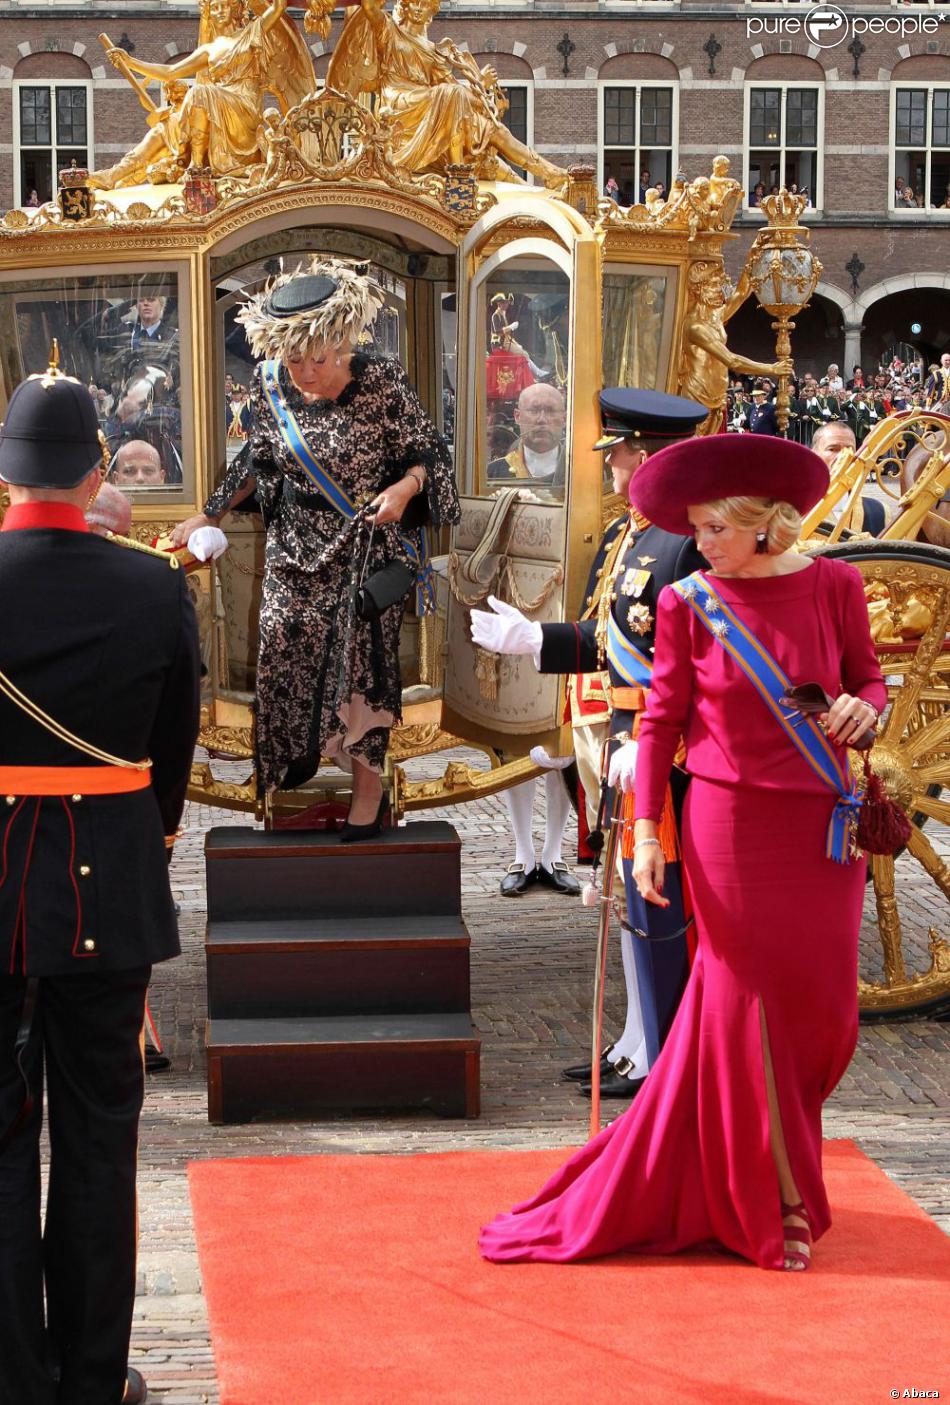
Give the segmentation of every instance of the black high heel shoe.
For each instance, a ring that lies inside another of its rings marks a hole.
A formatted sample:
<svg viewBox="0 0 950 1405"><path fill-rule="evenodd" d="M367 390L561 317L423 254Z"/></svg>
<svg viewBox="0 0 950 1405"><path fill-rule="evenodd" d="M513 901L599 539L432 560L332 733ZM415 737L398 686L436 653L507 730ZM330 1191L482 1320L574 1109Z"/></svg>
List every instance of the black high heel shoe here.
<svg viewBox="0 0 950 1405"><path fill-rule="evenodd" d="M381 797L376 817L371 823L356 825L347 821L339 832L339 842L343 845L370 839L378 835L381 831L389 815L390 801L388 794L384 792Z"/></svg>

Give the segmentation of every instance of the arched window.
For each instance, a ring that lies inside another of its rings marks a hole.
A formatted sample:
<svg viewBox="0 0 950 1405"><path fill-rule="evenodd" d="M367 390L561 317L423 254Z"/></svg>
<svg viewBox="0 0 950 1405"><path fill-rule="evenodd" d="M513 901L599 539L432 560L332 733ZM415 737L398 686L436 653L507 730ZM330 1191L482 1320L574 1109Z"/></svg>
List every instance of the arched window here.
<svg viewBox="0 0 950 1405"><path fill-rule="evenodd" d="M607 79L599 81L600 96L598 117L600 165L599 180L602 191L611 177L618 185L617 199L624 205L644 203L646 188L662 186L661 195L668 195L677 167L678 145L678 83L659 80Z"/></svg>
<svg viewBox="0 0 950 1405"><path fill-rule="evenodd" d="M500 84L508 100L508 108L502 119L504 123L516 138L528 146L533 146L534 136L534 86L532 81L502 78ZM518 167L518 173L533 183L534 178Z"/></svg>
<svg viewBox="0 0 950 1405"><path fill-rule="evenodd" d="M53 198L58 188L59 172L74 163L79 167L88 168L93 150L92 114L92 81L72 77L54 78L32 76L13 79L13 116L15 203L21 207L31 203L32 191L40 204Z"/></svg>
<svg viewBox="0 0 950 1405"><path fill-rule="evenodd" d="M889 207L892 213L915 208L933 211L950 211L950 83L917 82L892 86L891 94L892 174Z"/></svg>
<svg viewBox="0 0 950 1405"><path fill-rule="evenodd" d="M820 210L822 203L822 158L824 142L824 84L798 80L782 81L772 79L745 84L745 182L750 208L759 204L754 192L763 185L767 195L775 188L797 186L799 191L807 195L810 209Z"/></svg>

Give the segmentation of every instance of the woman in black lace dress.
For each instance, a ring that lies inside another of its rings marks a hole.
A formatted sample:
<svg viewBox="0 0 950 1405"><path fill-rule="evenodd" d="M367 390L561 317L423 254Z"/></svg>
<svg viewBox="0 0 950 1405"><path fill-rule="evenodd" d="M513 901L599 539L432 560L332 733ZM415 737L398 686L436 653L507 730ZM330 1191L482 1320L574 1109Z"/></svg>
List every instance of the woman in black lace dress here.
<svg viewBox="0 0 950 1405"><path fill-rule="evenodd" d="M367 530L329 504L283 436L274 415L264 366L257 366L251 394L252 425L247 445L204 506L204 514L181 524L175 535L184 542L198 525L216 525L229 509L256 489L267 531L257 679L256 747L259 784L264 792L300 785L315 773L322 755L353 769L353 790L347 839L376 832L383 819L381 772L392 724L400 718L399 634L406 600L383 610L377 630L355 613L354 564L365 552ZM379 306L369 282L345 265L327 262L315 265L309 275L279 278L239 313L255 355L270 357L276 379L271 385L293 416L315 460L357 508L372 504L376 526L369 573L396 559L413 565L400 522L412 498L424 495L431 527L458 521L458 497L447 443L427 416L398 362L353 348Z"/></svg>

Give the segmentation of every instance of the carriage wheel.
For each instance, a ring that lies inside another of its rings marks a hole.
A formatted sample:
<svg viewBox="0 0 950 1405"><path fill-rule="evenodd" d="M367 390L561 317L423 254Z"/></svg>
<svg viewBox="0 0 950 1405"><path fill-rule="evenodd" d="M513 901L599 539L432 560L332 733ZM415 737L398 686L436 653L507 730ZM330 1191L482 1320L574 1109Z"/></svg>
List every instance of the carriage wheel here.
<svg viewBox="0 0 950 1405"><path fill-rule="evenodd" d="M882 542L862 540L815 548L812 554L847 560L859 568L864 578L872 626L889 700L871 762L891 798L901 805L913 825L909 842L899 856L872 856L861 941L859 972L859 1003L863 1019L913 1018L950 1013L950 943L945 939L950 895L950 766L950 550L919 542Z"/></svg>

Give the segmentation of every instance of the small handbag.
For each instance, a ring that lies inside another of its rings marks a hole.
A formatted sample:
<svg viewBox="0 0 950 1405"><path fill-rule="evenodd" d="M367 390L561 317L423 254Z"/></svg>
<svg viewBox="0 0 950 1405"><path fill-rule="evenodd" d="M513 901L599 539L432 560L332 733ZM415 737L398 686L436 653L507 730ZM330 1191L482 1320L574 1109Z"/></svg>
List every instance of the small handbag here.
<svg viewBox="0 0 950 1405"><path fill-rule="evenodd" d="M378 620L384 612L402 600L412 589L416 580L416 574L405 562L398 560L390 561L367 577L376 525L372 522L357 586L356 601L357 613L361 619L371 621Z"/></svg>
<svg viewBox="0 0 950 1405"><path fill-rule="evenodd" d="M905 813L887 795L878 776L874 774L870 764L870 750L876 738L876 729L872 726L848 745L864 753L863 764L865 784L855 839L859 847L869 854L894 855L906 846L913 828ZM816 715L828 712L834 701L818 683L807 683L789 688L779 701L781 706L794 709L805 715Z"/></svg>

